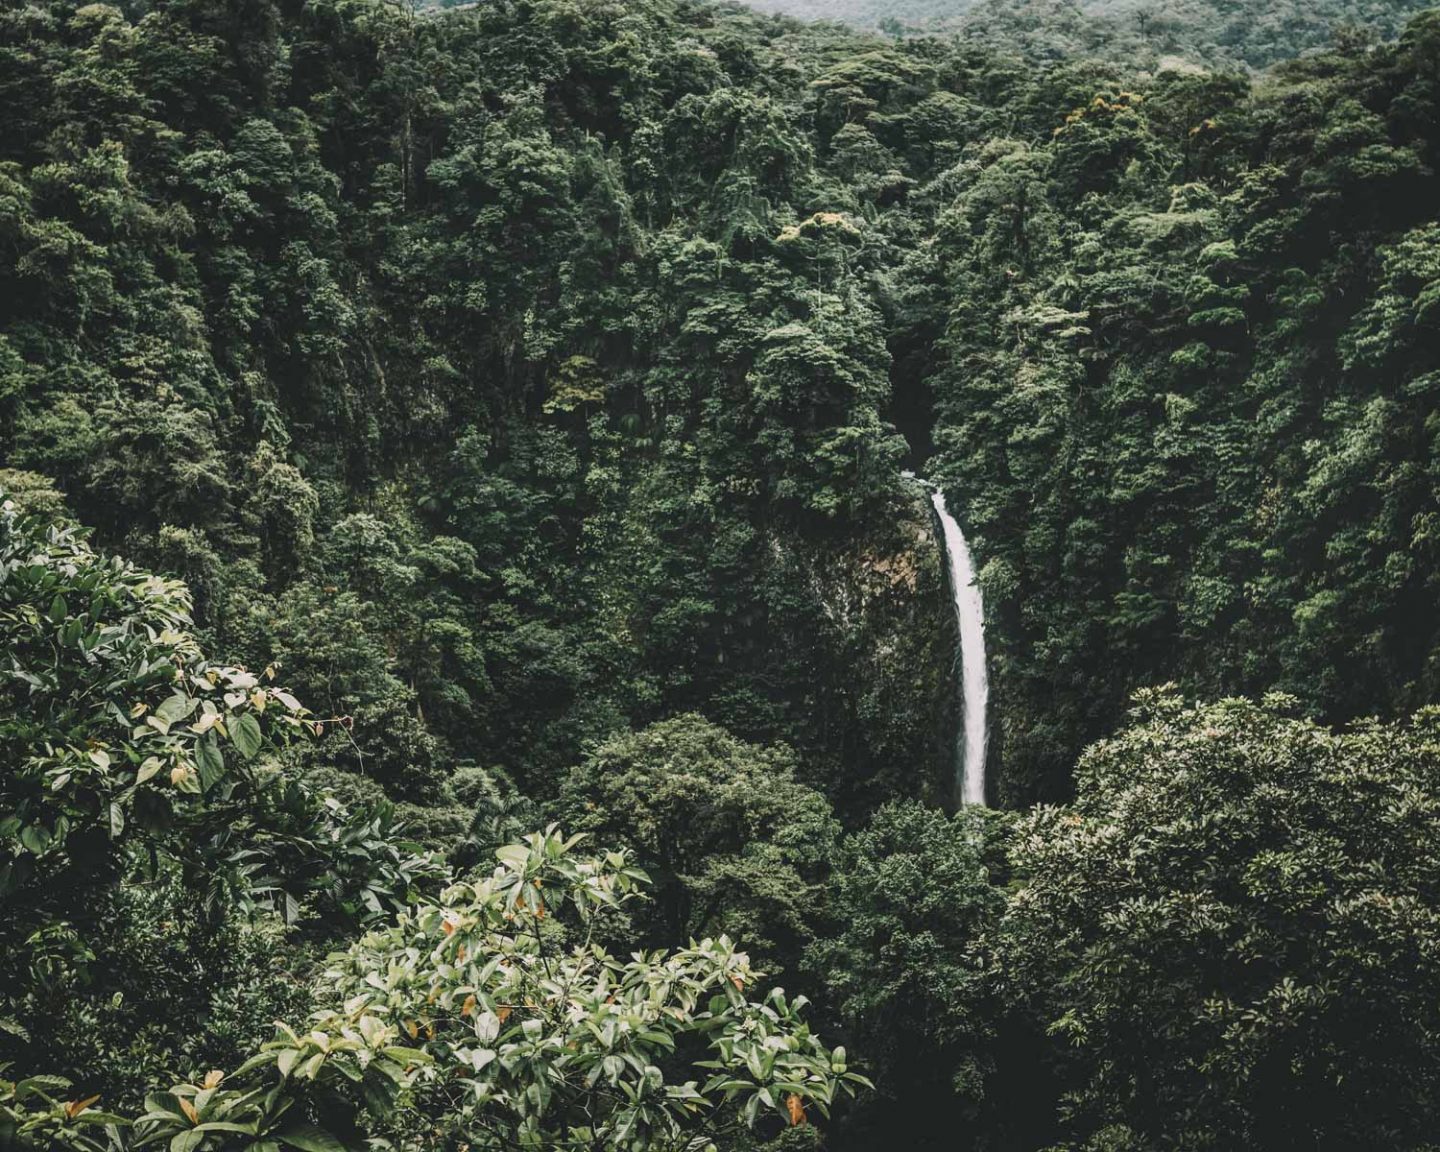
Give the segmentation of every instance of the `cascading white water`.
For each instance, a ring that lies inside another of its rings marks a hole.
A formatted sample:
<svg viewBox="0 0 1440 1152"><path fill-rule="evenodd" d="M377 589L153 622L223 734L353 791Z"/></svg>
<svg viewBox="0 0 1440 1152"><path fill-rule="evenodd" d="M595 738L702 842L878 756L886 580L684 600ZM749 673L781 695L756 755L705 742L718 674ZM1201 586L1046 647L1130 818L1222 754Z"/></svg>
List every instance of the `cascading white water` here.
<svg viewBox="0 0 1440 1152"><path fill-rule="evenodd" d="M985 805L985 767L987 748L988 675L985 652L983 602L968 545L958 524L948 511L942 492L937 488L931 490L931 499L942 528L956 615L959 628L962 700L962 723L957 757L961 803Z"/></svg>

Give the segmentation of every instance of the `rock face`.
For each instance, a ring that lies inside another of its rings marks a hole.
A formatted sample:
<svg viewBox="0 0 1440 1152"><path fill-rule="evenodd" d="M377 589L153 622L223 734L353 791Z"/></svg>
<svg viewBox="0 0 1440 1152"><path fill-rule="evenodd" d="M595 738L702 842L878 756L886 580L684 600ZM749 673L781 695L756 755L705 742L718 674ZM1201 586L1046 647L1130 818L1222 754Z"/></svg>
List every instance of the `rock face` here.
<svg viewBox="0 0 1440 1152"><path fill-rule="evenodd" d="M842 812L850 816L896 796L913 796L946 806L953 800L953 753L958 713L953 681L957 633L929 505L919 488L905 494L883 536L820 547L789 542L772 547L774 586L790 588L791 600L775 618L784 621L785 634L774 641L792 675L807 681L791 684L798 706L808 714L792 717L804 761L830 778L821 780Z"/></svg>

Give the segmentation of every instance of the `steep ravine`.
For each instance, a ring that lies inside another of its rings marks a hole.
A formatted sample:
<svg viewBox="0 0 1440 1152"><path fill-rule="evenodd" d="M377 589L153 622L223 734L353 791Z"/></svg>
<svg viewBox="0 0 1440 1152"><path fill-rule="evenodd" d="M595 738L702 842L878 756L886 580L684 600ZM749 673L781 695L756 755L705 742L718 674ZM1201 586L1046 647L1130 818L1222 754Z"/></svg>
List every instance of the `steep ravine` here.
<svg viewBox="0 0 1440 1152"><path fill-rule="evenodd" d="M815 743L826 750L828 762L846 764L844 779L825 782L840 810L852 813L870 809L891 798L909 795L948 807L953 801L954 738L959 720L953 673L958 634L944 575L946 561L937 542L929 506L920 488L908 485L893 522L882 538L865 540L864 546L808 548L793 542L776 546L771 562L791 577L802 574L811 603L791 620L803 630L794 641L814 644L812 699L821 710L810 719Z"/></svg>

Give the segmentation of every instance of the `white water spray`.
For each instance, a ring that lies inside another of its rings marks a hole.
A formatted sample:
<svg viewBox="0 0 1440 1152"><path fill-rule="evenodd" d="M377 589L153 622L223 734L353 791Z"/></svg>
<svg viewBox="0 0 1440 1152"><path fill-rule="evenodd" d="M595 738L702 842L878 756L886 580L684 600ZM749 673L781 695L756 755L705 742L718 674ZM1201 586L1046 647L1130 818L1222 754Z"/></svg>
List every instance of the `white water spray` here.
<svg viewBox="0 0 1440 1152"><path fill-rule="evenodd" d="M960 795L962 804L985 804L985 769L988 735L987 726L988 676L985 652L983 602L968 545L958 524L948 511L942 492L936 488L931 490L931 500L941 524L960 639L962 722L957 751Z"/></svg>

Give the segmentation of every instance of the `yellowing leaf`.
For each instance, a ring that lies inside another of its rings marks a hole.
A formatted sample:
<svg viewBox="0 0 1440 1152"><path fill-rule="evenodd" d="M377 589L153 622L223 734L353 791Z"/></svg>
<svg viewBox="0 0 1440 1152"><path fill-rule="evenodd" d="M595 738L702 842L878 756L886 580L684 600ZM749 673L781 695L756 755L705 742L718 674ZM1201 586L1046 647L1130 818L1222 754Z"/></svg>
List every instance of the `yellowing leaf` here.
<svg viewBox="0 0 1440 1152"><path fill-rule="evenodd" d="M89 1108L101 1098L98 1094L82 1100L66 1103L65 1110L68 1119L74 1119Z"/></svg>
<svg viewBox="0 0 1440 1152"><path fill-rule="evenodd" d="M182 1111L193 1125L199 1123L199 1118L198 1113L194 1105L188 1099L180 1098L178 1102Z"/></svg>
<svg viewBox="0 0 1440 1152"><path fill-rule="evenodd" d="M799 1126L806 1123L806 1114L802 1102L798 1096L792 1093L786 1096L785 1103L790 1125Z"/></svg>

